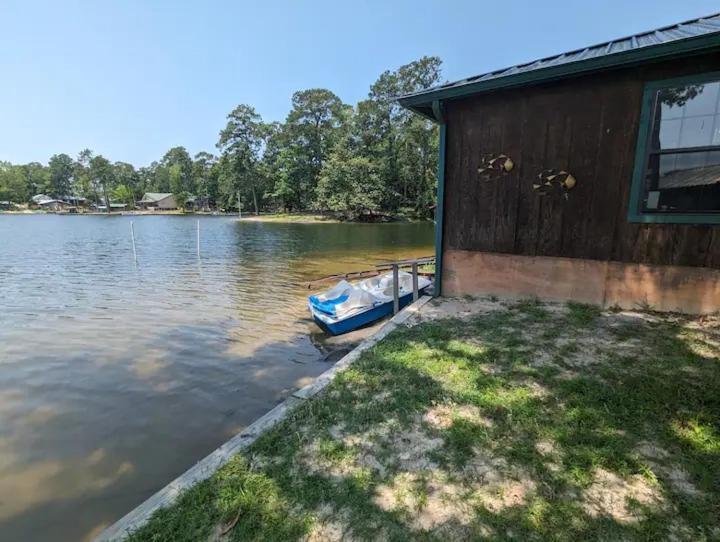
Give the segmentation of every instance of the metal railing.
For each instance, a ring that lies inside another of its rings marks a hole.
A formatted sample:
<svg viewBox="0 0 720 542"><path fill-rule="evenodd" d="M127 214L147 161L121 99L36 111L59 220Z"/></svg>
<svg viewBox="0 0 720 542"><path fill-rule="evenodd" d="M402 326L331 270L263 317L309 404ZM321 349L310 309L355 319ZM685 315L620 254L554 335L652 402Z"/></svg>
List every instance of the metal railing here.
<svg viewBox="0 0 720 542"><path fill-rule="evenodd" d="M435 262L435 257L424 257L420 258L403 260L381 264L377 266L378 271L382 270L391 269L393 276L393 314L397 314L400 309L399 278L399 272L401 267L410 267L412 275L413 301L417 301L419 297L418 279L419 273L419 265L424 264L430 264Z"/></svg>

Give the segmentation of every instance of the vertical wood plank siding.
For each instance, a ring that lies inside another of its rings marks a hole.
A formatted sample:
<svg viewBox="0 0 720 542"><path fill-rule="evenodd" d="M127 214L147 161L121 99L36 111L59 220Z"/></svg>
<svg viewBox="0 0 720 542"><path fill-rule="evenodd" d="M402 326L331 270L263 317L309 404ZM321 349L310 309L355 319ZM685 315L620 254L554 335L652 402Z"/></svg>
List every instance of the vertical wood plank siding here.
<svg viewBox="0 0 720 542"><path fill-rule="evenodd" d="M720 227L711 225L641 224L627 222L627 214L637 133L644 82L706 71L720 71L720 54L590 75L544 85L501 91L446 103L448 125L445 206L444 248L537 256L555 256L624 262L720 268ZM567 200L558 194L539 196L531 187L540 171L551 168L569 170L578 181ZM509 174L489 181L480 179L477 172L482 153L507 153L517 165Z"/></svg>

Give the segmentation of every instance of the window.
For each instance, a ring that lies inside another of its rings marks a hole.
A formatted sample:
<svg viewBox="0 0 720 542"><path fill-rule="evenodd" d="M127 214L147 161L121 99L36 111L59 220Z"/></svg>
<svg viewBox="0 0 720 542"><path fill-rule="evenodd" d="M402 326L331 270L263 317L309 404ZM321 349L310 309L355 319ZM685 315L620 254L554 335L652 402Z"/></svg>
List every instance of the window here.
<svg viewBox="0 0 720 542"><path fill-rule="evenodd" d="M720 73L676 80L649 83L646 87L643 103L629 215L630 221L651 222L701 223L720 223Z"/></svg>

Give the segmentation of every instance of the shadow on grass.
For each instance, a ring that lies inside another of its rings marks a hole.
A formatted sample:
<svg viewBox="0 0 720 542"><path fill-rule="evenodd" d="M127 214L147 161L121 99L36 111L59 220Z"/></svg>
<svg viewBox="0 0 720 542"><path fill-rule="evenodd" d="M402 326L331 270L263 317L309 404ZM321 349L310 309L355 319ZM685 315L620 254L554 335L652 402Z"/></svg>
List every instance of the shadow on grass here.
<svg viewBox="0 0 720 542"><path fill-rule="evenodd" d="M529 302L471 320L443 320L395 332L337 378L320 398L305 403L283 424L260 439L245 456L237 458L214 477L185 494L175 507L160 512L132 540L199 540L217 536L219 526L240 518L225 537L229 540L295 540L310 535L316 539L406 540L477 539L566 540L667 539L708 540L720 537L720 366L716 347L675 324L624 322L580 305L571 306L563 313L549 311L538 303ZM439 473L472 495L489 483L469 476L467 467L480 457L491 458L506 480L521 480L527 491L512 498L478 499L456 503L471 506L471 513L446 515L426 529L415 519L433 506L426 477ZM645 500L621 493L624 486L597 487L598 472L606 472L612 480L635 480L653 497ZM423 417L440 405L475 409L475 418L454 414L442 425L428 425ZM410 498L397 494L395 504L377 499L380 492L408 473L415 476ZM590 490L604 492L621 501L613 505L587 503ZM407 456L425 449L428 462L412 465ZM597 352L598 363L586 361L591 352ZM411 438L420 430L425 440Z"/></svg>

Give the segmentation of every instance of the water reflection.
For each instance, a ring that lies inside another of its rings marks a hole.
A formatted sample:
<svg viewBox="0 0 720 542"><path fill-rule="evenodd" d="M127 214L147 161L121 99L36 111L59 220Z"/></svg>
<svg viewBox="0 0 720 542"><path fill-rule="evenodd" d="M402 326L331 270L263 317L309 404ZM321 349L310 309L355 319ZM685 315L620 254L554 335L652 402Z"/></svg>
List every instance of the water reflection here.
<svg viewBox="0 0 720 542"><path fill-rule="evenodd" d="M0 216L0 533L9 540L80 540L126 512L297 388L327 368L308 336L312 328L305 315L303 282L330 273L365 268L382 259L431 253L432 228L428 225L298 225L243 223L227 218L201 218L201 259L196 254L196 219L187 217L134 217L138 265L133 260L129 217Z"/></svg>

